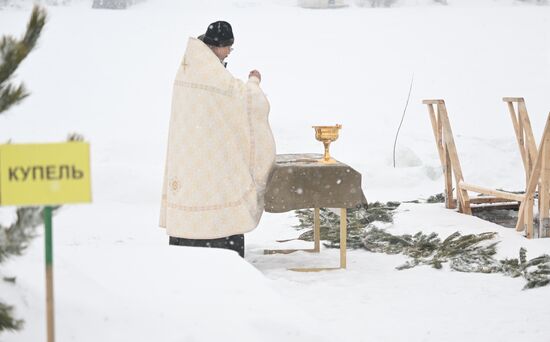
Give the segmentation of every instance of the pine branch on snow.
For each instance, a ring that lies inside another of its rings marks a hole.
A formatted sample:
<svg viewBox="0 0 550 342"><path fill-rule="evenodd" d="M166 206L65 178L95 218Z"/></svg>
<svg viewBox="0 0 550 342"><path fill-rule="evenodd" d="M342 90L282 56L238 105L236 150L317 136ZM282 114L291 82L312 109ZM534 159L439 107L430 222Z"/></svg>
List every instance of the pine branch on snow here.
<svg viewBox="0 0 550 342"><path fill-rule="evenodd" d="M363 248L363 243L364 229L370 224L374 222L393 222L393 217L392 212L401 204L397 202L389 202L385 204L378 202L371 203L366 207L351 208L347 210L347 246L350 248ZM330 241L326 246L332 248L339 248L339 243L340 237L339 233L340 221L340 216L327 208L320 208L320 236L321 240ZM297 239L308 241L313 241L314 211L311 209L303 209L294 211L300 223L293 227L300 230L307 229Z"/></svg>
<svg viewBox="0 0 550 342"><path fill-rule="evenodd" d="M527 261L526 250L522 247L519 252L519 258L499 260L495 258L498 242L490 242L496 237L496 233L492 232L477 234L462 235L457 231L443 240L435 233L426 234L419 232L413 235L394 235L376 227L373 222L393 222L393 211L400 205L396 202L389 202L385 204L377 202L369 205L368 209L364 208L348 209L347 215L348 233L348 248L364 248L370 252L392 254L402 254L412 258L404 264L397 267L398 271L408 269L421 265L428 265L440 270L446 262L452 270L462 272L489 273L499 273L512 277L523 277L527 282L523 289L528 289L550 285L550 256L544 255ZM320 230L321 240L328 241L325 246L331 248L339 248L339 234L340 216L327 209L320 208ZM301 230L308 229L297 238L308 241L313 241L313 210L309 209L295 211L300 223L294 227Z"/></svg>
<svg viewBox="0 0 550 342"><path fill-rule="evenodd" d="M406 234L399 236L393 235L377 228L370 228L365 235L364 243L365 249L372 252L392 254L403 254L412 258L412 260L396 268L401 270L411 268L420 265L430 265L435 268L440 269L443 263L450 262L452 269L464 272L485 272L487 264L492 262L492 258L496 253L496 242L485 246L480 244L481 242L493 239L496 233L485 233L477 235L473 234L462 236L457 232L451 235L442 242L436 233L425 234L421 232L411 235Z"/></svg>
<svg viewBox="0 0 550 342"><path fill-rule="evenodd" d="M444 203L445 201L445 197L444 193L439 193L434 195L433 195L429 197L426 201L428 203Z"/></svg>
<svg viewBox="0 0 550 342"><path fill-rule="evenodd" d="M364 239L365 249L372 252L392 254L403 254L413 258L404 264L397 267L398 271L408 269L421 265L429 265L437 269L441 269L444 263L449 263L450 269L461 272L490 273L500 273L512 277L524 277L527 282L524 289L546 286L550 283L550 256L543 255L528 261L526 257L526 250L521 247L518 259L509 259L499 260L495 259L497 242L482 244L495 238L496 233L491 232L461 236L457 231L442 241L435 233L427 234L420 232L412 236L408 235L396 236L376 228L372 228L367 231Z"/></svg>

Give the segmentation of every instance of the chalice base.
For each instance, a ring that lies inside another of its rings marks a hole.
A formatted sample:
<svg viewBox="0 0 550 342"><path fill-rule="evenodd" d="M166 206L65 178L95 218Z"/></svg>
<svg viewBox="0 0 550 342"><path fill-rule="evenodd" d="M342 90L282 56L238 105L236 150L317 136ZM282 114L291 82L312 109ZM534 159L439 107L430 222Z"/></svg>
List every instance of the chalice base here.
<svg viewBox="0 0 550 342"><path fill-rule="evenodd" d="M318 160L319 163L326 164L335 164L336 162L336 160L332 158L328 159L330 160L324 160L326 159L322 158Z"/></svg>

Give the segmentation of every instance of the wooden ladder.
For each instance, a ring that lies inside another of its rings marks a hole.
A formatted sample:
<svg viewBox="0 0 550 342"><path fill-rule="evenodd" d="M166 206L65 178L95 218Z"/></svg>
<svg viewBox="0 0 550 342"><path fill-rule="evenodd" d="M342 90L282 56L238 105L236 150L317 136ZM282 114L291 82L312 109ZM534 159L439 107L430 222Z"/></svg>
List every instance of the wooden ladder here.
<svg viewBox="0 0 550 342"><path fill-rule="evenodd" d="M424 100L423 103L427 105L438 152L443 170L445 182L445 192L446 208L455 209L455 203L453 197L452 175L454 173L456 185L460 184L464 179L451 127L449 121L445 101L440 99L434 100ZM470 199L467 191L457 186L457 196L458 208L460 212L471 215Z"/></svg>

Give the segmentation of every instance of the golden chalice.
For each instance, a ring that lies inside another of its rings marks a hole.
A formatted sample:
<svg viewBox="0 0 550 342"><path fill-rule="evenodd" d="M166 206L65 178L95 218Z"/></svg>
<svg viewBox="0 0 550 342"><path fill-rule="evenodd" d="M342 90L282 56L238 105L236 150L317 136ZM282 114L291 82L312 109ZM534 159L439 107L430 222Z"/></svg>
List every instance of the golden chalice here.
<svg viewBox="0 0 550 342"><path fill-rule="evenodd" d="M339 133L340 128L341 129L342 125L338 124L334 126L312 126L315 130L315 136L316 140L321 141L324 145L324 157L318 162L329 164L335 163L335 160L330 157L329 148L330 143L338 139Z"/></svg>

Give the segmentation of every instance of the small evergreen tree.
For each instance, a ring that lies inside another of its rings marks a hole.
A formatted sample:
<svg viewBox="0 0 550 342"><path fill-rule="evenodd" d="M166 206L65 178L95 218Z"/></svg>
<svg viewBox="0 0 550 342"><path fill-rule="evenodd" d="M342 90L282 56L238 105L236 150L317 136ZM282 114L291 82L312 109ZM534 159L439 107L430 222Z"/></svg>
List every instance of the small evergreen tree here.
<svg viewBox="0 0 550 342"><path fill-rule="evenodd" d="M12 106L18 104L29 95L23 84L15 85L12 81L15 72L21 63L35 47L46 21L46 11L36 5L33 10L24 35L20 40L10 36L3 36L0 41L0 115ZM20 255L28 245L34 234L34 227L42 223L42 208L34 207L18 208L16 214L16 221L8 227L0 226L0 263L14 255ZM5 330L17 330L21 328L23 322L12 317L12 307L0 302L0 333Z"/></svg>
<svg viewBox="0 0 550 342"><path fill-rule="evenodd" d="M45 10L35 5L24 36L19 40L11 36L4 36L0 41L0 114L7 110L12 106L20 102L29 95L23 84L17 86L10 82L16 70L20 64L28 55L36 45L46 19L46 14Z"/></svg>

